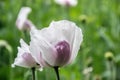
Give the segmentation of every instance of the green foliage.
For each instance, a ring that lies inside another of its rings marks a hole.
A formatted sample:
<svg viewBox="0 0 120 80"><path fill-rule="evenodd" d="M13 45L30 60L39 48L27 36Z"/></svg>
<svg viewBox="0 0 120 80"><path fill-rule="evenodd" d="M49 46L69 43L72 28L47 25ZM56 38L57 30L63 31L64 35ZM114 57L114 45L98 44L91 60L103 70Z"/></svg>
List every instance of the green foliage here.
<svg viewBox="0 0 120 80"><path fill-rule="evenodd" d="M29 42L29 32L25 32L28 37L24 36L23 32L18 30L15 25L15 22L19 11L21 7L26 6L28 6L32 8L32 12L30 13L29 18L39 29L43 28L49 25L49 23L53 20L58 20L67 19L73 21L79 26L81 27L83 32L84 38L81 48L77 57L74 63L71 65L66 66L62 68L60 68L60 74L61 80L86 80L86 77L90 74L91 79L88 80L97 80L97 78L101 78L103 80L110 80L112 75L114 77L114 72L115 74L116 79L111 79L114 80L120 80L119 73L120 75L120 22L120 0L78 0L78 5L74 7L65 7L58 5L52 0L0 0L0 40L5 40L12 47L13 51L14 52L9 52L9 50L4 46L0 46L0 80L30 80L31 78L31 74L29 69L26 69L19 67L12 69L10 65L11 65L13 61L17 54L17 46L19 46L19 39L22 38L27 42ZM41 80L55 80L55 74L53 69L49 68L42 70L42 72L38 71L37 72L38 78ZM112 62L108 61L104 56L107 51L113 52L111 53L115 56ZM93 71L87 74L88 75L83 74L83 70L87 68L92 66L93 70ZM115 68L112 69L106 66L110 66Z"/></svg>

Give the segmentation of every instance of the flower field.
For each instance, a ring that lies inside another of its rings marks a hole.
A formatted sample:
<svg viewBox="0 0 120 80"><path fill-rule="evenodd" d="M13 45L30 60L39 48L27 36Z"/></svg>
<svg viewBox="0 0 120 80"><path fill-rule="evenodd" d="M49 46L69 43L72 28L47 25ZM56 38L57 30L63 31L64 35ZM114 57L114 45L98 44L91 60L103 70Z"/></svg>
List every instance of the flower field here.
<svg viewBox="0 0 120 80"><path fill-rule="evenodd" d="M35 74L36 80L56 80L56 74L53 68L59 67L59 74L60 80L120 80L120 22L120 0L0 0L0 80L32 80L32 72L31 68L35 67L36 69ZM23 52L28 52L27 54L22 55L22 58L19 58ZM20 10L25 7L29 9L21 11ZM40 56L36 53L40 51ZM31 26L35 26L32 29Z"/></svg>

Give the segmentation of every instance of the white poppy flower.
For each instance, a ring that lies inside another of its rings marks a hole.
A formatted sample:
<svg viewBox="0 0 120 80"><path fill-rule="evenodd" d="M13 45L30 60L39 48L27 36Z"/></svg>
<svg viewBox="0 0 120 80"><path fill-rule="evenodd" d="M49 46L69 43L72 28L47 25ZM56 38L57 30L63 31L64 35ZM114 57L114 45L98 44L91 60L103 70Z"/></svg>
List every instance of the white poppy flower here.
<svg viewBox="0 0 120 80"><path fill-rule="evenodd" d="M31 11L31 8L29 7L22 7L18 15L18 17L16 21L16 25L19 30L29 29L33 26L34 26L31 21L27 19L28 15Z"/></svg>
<svg viewBox="0 0 120 80"><path fill-rule="evenodd" d="M17 66L15 65L27 68L38 67L39 67L39 66L31 55L30 53L31 53L29 49L29 46L21 39L20 41L21 47L18 47L18 51L17 58L15 58L15 60L13 64L12 63L12 67L13 67Z"/></svg>
<svg viewBox="0 0 120 80"><path fill-rule="evenodd" d="M76 6L77 4L77 0L55 0L56 3L64 6Z"/></svg>
<svg viewBox="0 0 120 80"><path fill-rule="evenodd" d="M38 56L40 52L42 56L42 57L47 64L53 67L58 66L63 66L72 62L76 57L80 48L81 43L83 39L83 37L81 29L77 26L76 25L76 24L70 21L64 20L60 20L62 21L56 21L56 22L54 21L50 24L48 28L40 29L42 30L31 29L31 39L30 46L31 54L38 63L41 64L41 62L39 62L39 58ZM33 49L34 48L36 49Z"/></svg>

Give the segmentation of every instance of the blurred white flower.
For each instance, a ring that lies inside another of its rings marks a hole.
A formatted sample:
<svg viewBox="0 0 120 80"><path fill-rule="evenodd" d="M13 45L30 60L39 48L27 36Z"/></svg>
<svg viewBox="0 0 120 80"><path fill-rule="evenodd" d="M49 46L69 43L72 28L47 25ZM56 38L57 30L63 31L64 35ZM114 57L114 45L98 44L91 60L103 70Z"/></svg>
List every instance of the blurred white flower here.
<svg viewBox="0 0 120 80"><path fill-rule="evenodd" d="M77 4L77 0L55 0L56 3L61 5L64 6L76 6Z"/></svg>
<svg viewBox="0 0 120 80"><path fill-rule="evenodd" d="M21 47L18 47L18 51L17 58L15 58L15 60L13 64L12 63L12 67L13 67L17 66L15 65L27 68L38 67L40 67L36 62L33 57L32 57L30 53L31 53L29 49L29 46L21 39L20 41Z"/></svg>
<svg viewBox="0 0 120 80"><path fill-rule="evenodd" d="M44 60L48 65L53 67L58 66L58 67L63 66L72 62L76 57L80 48L81 43L83 39L83 37L81 29L77 26L76 25L75 23L65 20L60 20L62 21L53 21L48 28L45 28L41 30L38 30L34 28L35 29L31 29L31 39L30 46L31 54L38 63L41 64L40 59L39 61L39 56L41 52L41 55Z"/></svg>
<svg viewBox="0 0 120 80"><path fill-rule="evenodd" d="M22 7L19 13L16 21L16 25L19 30L29 29L34 26L31 21L27 19L28 15L31 11L31 8L29 7Z"/></svg>
<svg viewBox="0 0 120 80"><path fill-rule="evenodd" d="M83 74L86 75L93 71L93 68L91 67L87 67L89 68L85 68L83 71Z"/></svg>

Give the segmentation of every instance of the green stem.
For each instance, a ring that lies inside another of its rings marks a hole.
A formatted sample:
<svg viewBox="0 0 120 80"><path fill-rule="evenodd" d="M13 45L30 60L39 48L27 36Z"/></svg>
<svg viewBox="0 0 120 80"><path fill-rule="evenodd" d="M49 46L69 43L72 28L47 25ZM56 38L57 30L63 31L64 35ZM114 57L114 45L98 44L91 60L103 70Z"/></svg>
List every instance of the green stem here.
<svg viewBox="0 0 120 80"><path fill-rule="evenodd" d="M112 80L116 80L116 67L114 62L113 61L109 64L111 64L111 75L112 73L111 77L112 75Z"/></svg>
<svg viewBox="0 0 120 80"><path fill-rule="evenodd" d="M35 80L35 67L33 67L32 70L32 80Z"/></svg>
<svg viewBox="0 0 120 80"><path fill-rule="evenodd" d="M55 68L54 66L55 73L56 71L57 80L60 80L59 71L58 69L60 68L57 66Z"/></svg>
<svg viewBox="0 0 120 80"><path fill-rule="evenodd" d="M10 72L10 80L13 80L13 72L11 67ZM11 51L10 54L10 65L12 62L12 56L13 56Z"/></svg>

